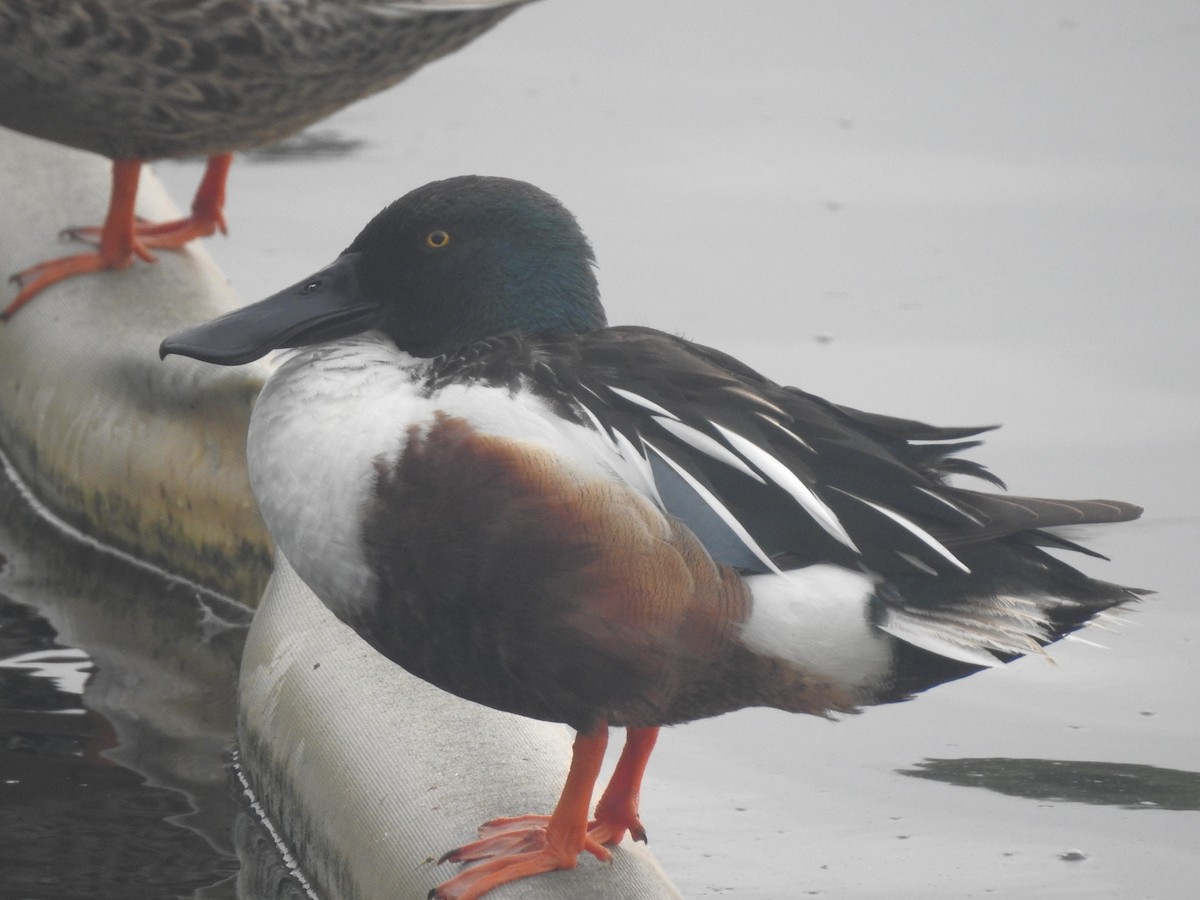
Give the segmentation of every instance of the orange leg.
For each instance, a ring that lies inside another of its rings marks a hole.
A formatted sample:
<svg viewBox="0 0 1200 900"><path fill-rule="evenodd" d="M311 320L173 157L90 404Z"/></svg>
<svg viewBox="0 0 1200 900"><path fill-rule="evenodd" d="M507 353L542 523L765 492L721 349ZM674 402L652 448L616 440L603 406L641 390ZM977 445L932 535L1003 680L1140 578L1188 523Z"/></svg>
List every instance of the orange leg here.
<svg viewBox="0 0 1200 900"><path fill-rule="evenodd" d="M77 275L109 269L124 269L131 264L135 253L148 261L153 259L144 249L137 246L133 234L133 215L142 161L137 159L120 159L113 162L112 188L108 212L101 232L98 251L59 258L38 264L15 275L12 279L22 286L22 290L0 316L6 320L43 289L62 280Z"/></svg>
<svg viewBox="0 0 1200 900"><path fill-rule="evenodd" d="M223 215L226 180L233 154L226 153L210 157L203 177L194 199L191 217L164 223L134 223L134 209L142 161L138 159L118 159L113 162L112 188L108 212L103 226L69 229L64 233L74 238L95 241L99 246L97 251L53 259L28 268L12 277L23 288L0 316L0 320L7 319L46 287L73 276L112 269L119 270L131 265L135 256L147 262L155 261L149 249L177 249L195 238L227 231Z"/></svg>
<svg viewBox="0 0 1200 900"><path fill-rule="evenodd" d="M587 837L583 848L601 859L608 859L607 851L602 857L593 847L620 844L627 831L635 840L646 841L646 831L638 814L638 798L641 794L642 778L660 732L656 728L630 728L617 764L595 810L595 817L587 825ZM481 859L494 859L525 851L532 845L542 846L543 837L554 816L513 816L509 818L494 818L479 829L480 840L446 853L440 862L466 863Z"/></svg>
<svg viewBox="0 0 1200 900"><path fill-rule="evenodd" d="M545 823L503 832L449 852L441 860L458 862L485 859L435 888L429 896L438 900L476 900L492 888L539 873L576 867L579 852L586 850L607 863L612 854L588 836L588 813L593 789L601 768L607 741L607 726L601 726L594 734L576 736L569 772L562 793L553 813Z"/></svg>
<svg viewBox="0 0 1200 900"><path fill-rule="evenodd" d="M228 233L223 213L228 173L233 160L232 152L210 156L193 200L190 215L180 219L159 223L136 220L133 226L134 240L144 248L159 249L177 249L194 239L209 236L216 232ZM75 239L90 241L102 240L104 229L92 227L69 228L65 233Z"/></svg>
<svg viewBox="0 0 1200 900"><path fill-rule="evenodd" d="M635 841L647 842L646 832L639 818L640 788L644 773L658 736L659 729L655 727L629 729L621 755L611 778L596 807L594 819L589 828L589 837L602 844L614 845L620 843L627 830Z"/></svg>
<svg viewBox="0 0 1200 900"><path fill-rule="evenodd" d="M641 781L659 732L657 727L629 729L624 748L608 784L596 807L594 817L588 824L588 838L605 845L618 845L628 831L635 841L647 842L646 832L639 819L639 802ZM487 858L499 854L507 842L518 843L524 834L536 827L546 825L551 818L542 814L493 819L480 828L481 841L458 850L457 861Z"/></svg>

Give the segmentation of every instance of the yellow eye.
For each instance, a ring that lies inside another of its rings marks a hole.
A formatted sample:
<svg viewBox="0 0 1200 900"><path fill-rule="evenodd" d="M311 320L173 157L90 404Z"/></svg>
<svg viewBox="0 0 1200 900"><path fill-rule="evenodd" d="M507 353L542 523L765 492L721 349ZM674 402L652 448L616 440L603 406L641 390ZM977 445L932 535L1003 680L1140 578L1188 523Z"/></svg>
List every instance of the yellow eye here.
<svg viewBox="0 0 1200 900"><path fill-rule="evenodd" d="M425 241L426 246L431 249L441 249L448 245L450 241L450 237L449 233L443 230L436 230L431 232L426 236Z"/></svg>

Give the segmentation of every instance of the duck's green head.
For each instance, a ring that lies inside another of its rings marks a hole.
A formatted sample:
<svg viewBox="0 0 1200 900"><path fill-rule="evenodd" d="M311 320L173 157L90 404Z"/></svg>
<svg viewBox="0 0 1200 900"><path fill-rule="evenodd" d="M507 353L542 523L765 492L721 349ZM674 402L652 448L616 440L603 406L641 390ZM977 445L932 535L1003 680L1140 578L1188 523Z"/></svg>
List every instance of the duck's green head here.
<svg viewBox="0 0 1200 900"><path fill-rule="evenodd" d="M401 349L422 357L440 356L502 332L517 331L528 334L582 333L606 325L593 268L594 254L574 218L554 197L525 182L496 177L462 176L425 185L400 198L375 216L334 263L271 297L166 339L159 350L228 365L245 363L273 349L318 343L376 329L385 332Z"/></svg>

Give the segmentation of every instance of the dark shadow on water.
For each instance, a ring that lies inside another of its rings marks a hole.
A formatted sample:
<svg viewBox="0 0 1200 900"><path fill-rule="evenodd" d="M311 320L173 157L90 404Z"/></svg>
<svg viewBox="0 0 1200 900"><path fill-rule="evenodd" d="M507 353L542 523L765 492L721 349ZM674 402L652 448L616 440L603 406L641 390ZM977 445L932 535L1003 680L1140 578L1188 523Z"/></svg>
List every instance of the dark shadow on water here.
<svg viewBox="0 0 1200 900"><path fill-rule="evenodd" d="M305 896L249 806L230 762L236 731L236 683L249 610L77 539L44 521L0 468L0 708L0 900L283 900Z"/></svg>
<svg viewBox="0 0 1200 900"><path fill-rule="evenodd" d="M1045 801L1074 802L1141 810L1148 809L1187 811L1200 811L1200 773L1145 765L1082 761L1002 758L965 758L961 759L926 759L911 769L896 770L901 774L961 786L982 788L1006 795Z"/></svg>
<svg viewBox="0 0 1200 900"><path fill-rule="evenodd" d="M4 782L0 789L0 834L4 834L0 881L0 895L61 900L128 896L131 889L146 897L169 885L170 895L186 894L236 872L237 860L217 850L196 832L169 824L172 817L192 812L187 797L176 790L150 786L138 773L94 759L27 750L0 753ZM6 743L13 733L6 723L2 733ZM96 717L88 717L85 723L97 728Z"/></svg>
<svg viewBox="0 0 1200 900"><path fill-rule="evenodd" d="M273 840L256 816L242 809L234 822L234 838L241 867L237 877L236 900L312 900L312 896L300 883L292 870L281 858ZM223 895L203 893L193 900L219 900Z"/></svg>
<svg viewBox="0 0 1200 900"><path fill-rule="evenodd" d="M33 608L0 593L0 897L33 900L103 900L136 896L149 898L183 896L232 877L239 868L221 821L231 819L237 800L226 771L227 758L211 744L185 760L174 754L154 720L154 703L147 708L151 718L135 724L137 681L114 665L100 666L92 656L59 640L54 627ZM113 674L126 684L124 716L106 702L104 684L114 684ZM226 743L232 735L218 729Z"/></svg>

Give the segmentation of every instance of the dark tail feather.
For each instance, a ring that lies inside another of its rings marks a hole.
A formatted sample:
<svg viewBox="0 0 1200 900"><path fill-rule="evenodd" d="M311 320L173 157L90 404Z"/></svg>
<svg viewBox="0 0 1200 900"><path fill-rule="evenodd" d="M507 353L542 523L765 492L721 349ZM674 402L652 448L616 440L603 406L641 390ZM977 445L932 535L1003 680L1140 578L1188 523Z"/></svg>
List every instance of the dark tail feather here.
<svg viewBox="0 0 1200 900"><path fill-rule="evenodd" d="M992 494L956 488L951 496L968 507L986 524L977 531L941 536L948 544L989 540L1006 535L1057 527L1113 523L1137 519L1144 512L1140 506L1120 501L1102 500L1065 500ZM1060 538L1048 535L1044 538L1049 546L1061 540L1060 546L1081 550L1092 555L1097 555Z"/></svg>
<svg viewBox="0 0 1200 900"><path fill-rule="evenodd" d="M1040 544L1075 547L1070 543L1038 531L1009 536L978 550L966 544L959 553L972 572L968 574L942 574L935 578L908 576L893 579L888 592L880 592L877 613L880 628L898 638L895 676L878 702L900 701L931 687L1034 652L1079 629L1101 613L1135 601L1152 592L1096 580L1039 549Z"/></svg>

